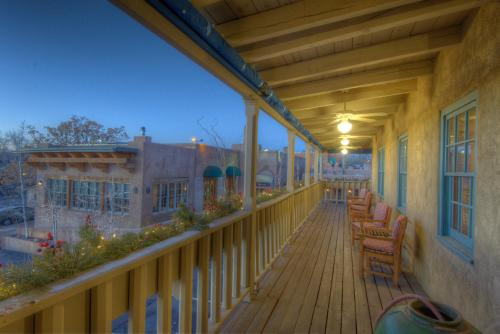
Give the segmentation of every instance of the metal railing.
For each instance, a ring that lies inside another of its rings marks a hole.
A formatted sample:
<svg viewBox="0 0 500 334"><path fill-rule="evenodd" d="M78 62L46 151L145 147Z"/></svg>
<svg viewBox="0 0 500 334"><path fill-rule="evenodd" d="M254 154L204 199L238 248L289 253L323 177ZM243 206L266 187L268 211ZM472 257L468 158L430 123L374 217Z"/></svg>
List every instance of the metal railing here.
<svg viewBox="0 0 500 334"><path fill-rule="evenodd" d="M241 211L211 223L208 230L200 231L189 231L133 253L122 259L103 265L65 281L56 283L43 290L34 291L0 302L0 332L88 332L111 333L113 320L128 311L129 322L128 331L134 333L144 332L146 327L146 300L156 295L158 332L172 332L172 295L179 299L179 332L192 332L192 325L195 320L197 332L211 332L216 330L238 302L251 290L252 286L270 265L292 235L322 199L323 184L317 183L257 206L255 211ZM197 288L193 289L193 275L197 275ZM193 313L193 299L197 310Z"/></svg>

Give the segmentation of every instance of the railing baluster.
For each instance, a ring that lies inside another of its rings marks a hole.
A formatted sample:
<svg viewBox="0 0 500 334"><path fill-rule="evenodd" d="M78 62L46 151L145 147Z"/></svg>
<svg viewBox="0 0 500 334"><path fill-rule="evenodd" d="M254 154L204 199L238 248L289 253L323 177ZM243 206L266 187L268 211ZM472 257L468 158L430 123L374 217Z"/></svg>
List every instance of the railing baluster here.
<svg viewBox="0 0 500 334"><path fill-rule="evenodd" d="M64 333L64 305L61 303L59 303L42 311L35 316L35 333Z"/></svg>
<svg viewBox="0 0 500 334"><path fill-rule="evenodd" d="M224 267L225 271L224 276L224 297L225 309L228 310L232 307L233 277L233 225L230 225L224 228Z"/></svg>
<svg viewBox="0 0 500 334"><path fill-rule="evenodd" d="M241 290L242 268L242 258L243 260L242 251L242 221L240 221L235 224L234 232L234 236L236 248L235 267L235 273L236 271L234 286L234 294L238 299L241 295Z"/></svg>
<svg viewBox="0 0 500 334"><path fill-rule="evenodd" d="M171 254L168 254L161 257L158 264L158 287L157 310L157 333L170 333L172 326L172 265Z"/></svg>
<svg viewBox="0 0 500 334"><path fill-rule="evenodd" d="M128 326L129 333L144 333L145 329L146 307L147 269L145 264L144 264L132 270L130 277L130 290L129 301L130 305L129 328Z"/></svg>
<svg viewBox="0 0 500 334"><path fill-rule="evenodd" d="M210 236L206 236L201 239L199 244L198 253L198 293L197 316L197 331L203 333L208 332L209 308L208 298L209 288L209 272L210 250Z"/></svg>
<svg viewBox="0 0 500 334"><path fill-rule="evenodd" d="M221 274L222 268L221 269L222 260L221 262L222 244L222 229L213 233L213 240L212 263L212 278L211 282L212 288L212 292L211 296L212 302L211 304L212 308L212 318L218 323L221 319L221 295L222 283Z"/></svg>
<svg viewBox="0 0 500 334"><path fill-rule="evenodd" d="M90 328L93 333L106 333L111 332L112 328L112 281L107 281L93 288L91 292L91 324Z"/></svg>
<svg viewBox="0 0 500 334"><path fill-rule="evenodd" d="M192 300L193 276L194 254L194 243L191 243L181 249L181 281L180 298L179 311L180 315L179 328L180 333L192 333Z"/></svg>

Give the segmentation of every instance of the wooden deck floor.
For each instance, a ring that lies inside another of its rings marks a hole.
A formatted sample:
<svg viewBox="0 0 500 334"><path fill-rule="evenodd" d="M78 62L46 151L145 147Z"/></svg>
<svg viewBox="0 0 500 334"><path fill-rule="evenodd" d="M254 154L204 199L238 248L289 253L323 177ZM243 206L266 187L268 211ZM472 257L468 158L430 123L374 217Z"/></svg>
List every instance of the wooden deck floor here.
<svg viewBox="0 0 500 334"><path fill-rule="evenodd" d="M272 267L261 279L257 296L251 301L248 297L238 305L231 315L221 326L221 333L265 332L272 333L372 333L372 327L378 314L392 299L405 293L424 293L412 275L403 275L396 289L389 279L367 275L362 279L359 274L358 257L358 246L351 247L350 231L346 222L344 205L324 204L315 210L297 233L292 241L284 250L282 255L277 258Z"/></svg>

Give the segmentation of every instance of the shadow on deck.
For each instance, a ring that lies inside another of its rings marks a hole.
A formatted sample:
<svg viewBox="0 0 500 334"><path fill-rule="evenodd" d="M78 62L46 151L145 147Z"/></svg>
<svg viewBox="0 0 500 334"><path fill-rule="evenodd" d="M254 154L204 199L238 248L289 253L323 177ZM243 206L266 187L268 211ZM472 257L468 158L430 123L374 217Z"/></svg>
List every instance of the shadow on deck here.
<svg viewBox="0 0 500 334"><path fill-rule="evenodd" d="M394 298L406 293L425 294L412 275L406 274L402 275L398 287L393 287L392 280L366 274L364 278L360 277L359 266L358 246L351 246L350 231L346 218L344 206L331 203L323 203L317 208L294 236L290 243L260 280L257 294L252 300L247 296L224 322L221 328L221 333L261 332L286 333L298 332L325 333L371 333L376 318L383 308Z"/></svg>

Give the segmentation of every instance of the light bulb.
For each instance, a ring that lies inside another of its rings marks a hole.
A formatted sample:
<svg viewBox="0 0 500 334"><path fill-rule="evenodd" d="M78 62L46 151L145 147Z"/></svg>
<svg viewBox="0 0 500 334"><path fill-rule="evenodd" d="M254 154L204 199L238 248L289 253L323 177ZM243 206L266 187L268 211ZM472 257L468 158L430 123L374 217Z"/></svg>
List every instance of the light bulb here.
<svg viewBox="0 0 500 334"><path fill-rule="evenodd" d="M350 142L348 138L344 138L341 140L341 144L344 146L350 145L349 144Z"/></svg>
<svg viewBox="0 0 500 334"><path fill-rule="evenodd" d="M351 131L352 127L352 123L350 123L347 119L342 121L337 125L338 130L342 133L347 133Z"/></svg>
<svg viewBox="0 0 500 334"><path fill-rule="evenodd" d="M342 148L341 153L344 155L346 155L348 152L349 151L345 148Z"/></svg>

